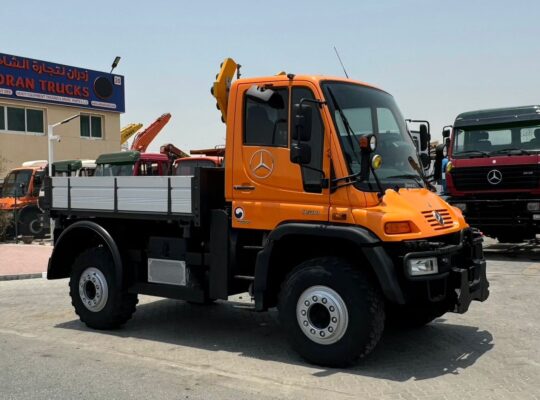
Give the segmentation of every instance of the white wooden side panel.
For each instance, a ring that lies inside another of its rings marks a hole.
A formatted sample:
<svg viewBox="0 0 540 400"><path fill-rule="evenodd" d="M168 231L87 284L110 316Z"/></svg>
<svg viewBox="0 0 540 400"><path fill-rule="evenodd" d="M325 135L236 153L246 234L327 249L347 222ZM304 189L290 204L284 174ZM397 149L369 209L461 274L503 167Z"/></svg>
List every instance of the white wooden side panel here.
<svg viewBox="0 0 540 400"><path fill-rule="evenodd" d="M151 177L117 177L118 193L118 211L124 211L139 212L141 211L166 213L168 200L168 181L166 177L149 176Z"/></svg>
<svg viewBox="0 0 540 400"><path fill-rule="evenodd" d="M52 202L52 208L68 208L68 196L67 192L68 182L68 178L64 177L53 177L52 197L53 201Z"/></svg>
<svg viewBox="0 0 540 400"><path fill-rule="evenodd" d="M114 178L110 177L70 177L71 193L71 209L96 210L114 210Z"/></svg>
<svg viewBox="0 0 540 400"><path fill-rule="evenodd" d="M171 188L172 186L171 195L172 202L171 211L174 213L192 213L192 188L191 184L192 176L172 176L171 179Z"/></svg>
<svg viewBox="0 0 540 400"><path fill-rule="evenodd" d="M117 210L122 212L158 213L168 213L168 177L138 177L117 177ZM114 177L71 177L70 181L71 191L71 209L114 211ZM171 212L176 213L182 213L187 214L191 213L191 177L173 177L171 177ZM54 177L53 182L53 208L68 208L68 177Z"/></svg>

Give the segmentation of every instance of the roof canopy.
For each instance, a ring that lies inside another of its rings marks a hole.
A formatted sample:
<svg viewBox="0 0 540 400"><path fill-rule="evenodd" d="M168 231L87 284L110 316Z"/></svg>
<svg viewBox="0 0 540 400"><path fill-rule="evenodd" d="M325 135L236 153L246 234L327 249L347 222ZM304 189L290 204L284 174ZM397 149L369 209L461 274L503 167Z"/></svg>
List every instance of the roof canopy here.
<svg viewBox="0 0 540 400"><path fill-rule="evenodd" d="M540 121L540 105L533 105L531 106L527 106L507 108L490 109L467 112L458 115L454 123L454 127L477 126L487 126L491 125L521 123L529 121Z"/></svg>
<svg viewBox="0 0 540 400"><path fill-rule="evenodd" d="M109 153L100 155L96 160L96 164L123 164L134 163L140 159L140 151L122 151L124 152Z"/></svg>
<svg viewBox="0 0 540 400"><path fill-rule="evenodd" d="M53 163L54 168L56 172L64 172L75 171L81 168L82 168L82 164L81 160L63 160L61 161L57 161Z"/></svg>

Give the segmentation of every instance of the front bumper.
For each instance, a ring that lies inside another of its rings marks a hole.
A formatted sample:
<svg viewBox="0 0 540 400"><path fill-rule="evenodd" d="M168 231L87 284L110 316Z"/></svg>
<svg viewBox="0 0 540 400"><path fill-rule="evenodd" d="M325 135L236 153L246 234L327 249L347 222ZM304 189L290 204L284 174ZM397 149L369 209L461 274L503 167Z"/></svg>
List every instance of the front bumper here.
<svg viewBox="0 0 540 400"><path fill-rule="evenodd" d="M539 198L497 198L495 195L492 199L450 197L446 200L450 204L464 204L466 208L463 212L465 218L470 225L478 228L486 232L504 229L510 227L540 232L540 226L539 211L529 211L526 204L540 202Z"/></svg>
<svg viewBox="0 0 540 400"><path fill-rule="evenodd" d="M410 249L403 257L401 265L406 297L413 303L423 303L427 302L445 304L448 310L459 313L463 313L467 311L472 301L485 301L489 296L489 284L486 274L486 262L483 256L482 244L483 240L481 235L476 229L466 229L460 233L458 244L450 244L433 240L406 242L404 247ZM407 260L420 258L437 258L438 272L428 275L410 276L407 266Z"/></svg>

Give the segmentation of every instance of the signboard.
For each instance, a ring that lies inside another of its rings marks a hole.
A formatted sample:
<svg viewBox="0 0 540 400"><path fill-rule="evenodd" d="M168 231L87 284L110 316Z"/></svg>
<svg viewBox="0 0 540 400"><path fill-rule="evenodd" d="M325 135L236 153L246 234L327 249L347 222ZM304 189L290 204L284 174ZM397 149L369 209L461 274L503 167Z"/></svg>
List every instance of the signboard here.
<svg viewBox="0 0 540 400"><path fill-rule="evenodd" d="M74 67L0 53L0 97L44 103L50 103L116 112L125 112L124 85L124 77L119 75L105 73L82 68Z"/></svg>

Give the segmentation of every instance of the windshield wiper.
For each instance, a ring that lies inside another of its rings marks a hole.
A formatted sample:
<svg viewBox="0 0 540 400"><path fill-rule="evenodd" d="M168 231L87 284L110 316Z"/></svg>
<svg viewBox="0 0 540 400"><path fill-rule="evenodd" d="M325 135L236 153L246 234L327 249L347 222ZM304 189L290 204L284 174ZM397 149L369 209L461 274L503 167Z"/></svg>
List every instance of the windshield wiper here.
<svg viewBox="0 0 540 400"><path fill-rule="evenodd" d="M466 150L468 151L463 151L455 153L452 155L457 156L467 154L477 154L481 155L485 157L489 157L490 153L484 151L478 150Z"/></svg>
<svg viewBox="0 0 540 400"><path fill-rule="evenodd" d="M503 148L505 149L501 149L490 152L490 155L502 153L508 153L510 156L510 152L519 152L519 154L524 155L528 155L532 154L528 151L523 149L517 148Z"/></svg>
<svg viewBox="0 0 540 400"><path fill-rule="evenodd" d="M422 187L422 183L421 185L422 180L420 177L414 174L402 174L400 175L394 175L383 178L386 179L412 179L420 186L418 187Z"/></svg>

